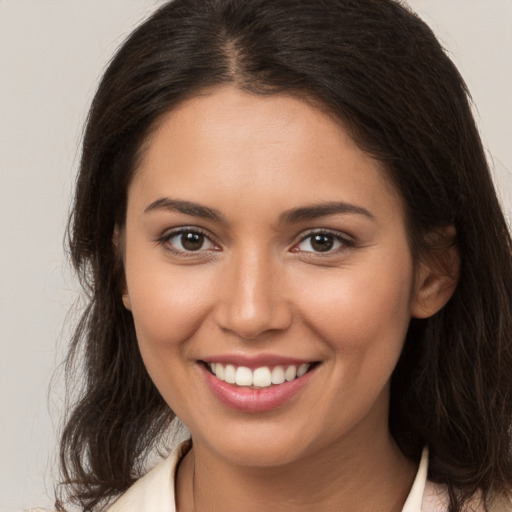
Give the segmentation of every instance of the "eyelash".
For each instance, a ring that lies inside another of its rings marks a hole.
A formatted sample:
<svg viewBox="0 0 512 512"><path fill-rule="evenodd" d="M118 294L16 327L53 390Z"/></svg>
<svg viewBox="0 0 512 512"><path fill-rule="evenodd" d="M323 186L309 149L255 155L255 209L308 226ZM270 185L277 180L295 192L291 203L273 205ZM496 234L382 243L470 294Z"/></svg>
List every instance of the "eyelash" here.
<svg viewBox="0 0 512 512"><path fill-rule="evenodd" d="M318 229L307 232L292 248L292 252L302 252L308 255L313 255L316 257L328 257L334 255L352 248L355 246L355 242L346 236L342 236L339 232L326 229ZM312 239L316 235L320 235L332 237L335 241L339 243L341 246L333 250L330 249L326 251L298 251L297 247L308 239Z"/></svg>
<svg viewBox="0 0 512 512"><path fill-rule="evenodd" d="M338 232L325 229L317 229L307 233L291 248L290 252L301 252L310 255L314 254L317 257L327 257L349 249L355 246L355 242L347 237L343 236ZM207 241L215 247L218 247L209 234L200 228L184 227L166 233L157 239L157 242L168 250L178 255L186 257L192 257L204 252L205 249L191 250L181 250L173 246L170 242L173 238L178 237L184 234L201 235ZM325 251L302 251L297 248L306 240L311 239L316 235L322 235L331 237L341 245L334 250L329 249ZM213 249L206 249L209 251Z"/></svg>
<svg viewBox="0 0 512 512"><path fill-rule="evenodd" d="M196 251L190 250L184 250L178 249L171 244L170 242L173 238L178 237L184 234L202 235L205 241L207 241L214 246L218 245L212 241L212 236L200 228L184 227L166 233L157 239L157 242L168 250L178 255L186 257L193 257L204 252L204 249L200 249Z"/></svg>

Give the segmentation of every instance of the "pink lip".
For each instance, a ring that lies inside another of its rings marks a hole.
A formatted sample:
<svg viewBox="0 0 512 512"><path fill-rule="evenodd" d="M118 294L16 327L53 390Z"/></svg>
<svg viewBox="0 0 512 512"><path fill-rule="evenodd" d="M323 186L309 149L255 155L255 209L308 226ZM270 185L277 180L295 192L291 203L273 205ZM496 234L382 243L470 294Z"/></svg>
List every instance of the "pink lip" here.
<svg viewBox="0 0 512 512"><path fill-rule="evenodd" d="M316 368L313 368L301 377L289 382L278 385L260 389L254 389L246 387L241 387L221 381L210 372L203 363L199 363L200 369L209 387L215 396L225 405L233 409L241 411L254 413L268 411L277 408L290 400L302 390L315 372Z"/></svg>
<svg viewBox="0 0 512 512"><path fill-rule="evenodd" d="M298 365L312 363L313 360L302 359L287 357L271 354L259 354L254 356L250 356L239 354L228 354L226 355L220 355L209 357L205 357L202 361L212 363L231 364L235 366L244 366L253 370L259 367L267 366L271 367L278 366Z"/></svg>

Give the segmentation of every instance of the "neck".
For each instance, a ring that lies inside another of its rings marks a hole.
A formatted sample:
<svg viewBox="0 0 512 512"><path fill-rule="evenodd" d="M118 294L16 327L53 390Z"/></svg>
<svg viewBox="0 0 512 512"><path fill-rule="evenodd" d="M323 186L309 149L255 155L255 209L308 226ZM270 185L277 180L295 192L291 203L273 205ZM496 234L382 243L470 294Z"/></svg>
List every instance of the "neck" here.
<svg viewBox="0 0 512 512"><path fill-rule="evenodd" d="M177 478L177 503L179 512L240 512L242 503L244 512L267 510L278 512L321 510L327 512L358 512L365 511L400 512L413 482L416 469L415 464L403 456L387 431L380 437L366 438L362 443L352 439L348 442L340 442L289 464L264 468L235 465L211 452L199 443L192 448L180 465Z"/></svg>

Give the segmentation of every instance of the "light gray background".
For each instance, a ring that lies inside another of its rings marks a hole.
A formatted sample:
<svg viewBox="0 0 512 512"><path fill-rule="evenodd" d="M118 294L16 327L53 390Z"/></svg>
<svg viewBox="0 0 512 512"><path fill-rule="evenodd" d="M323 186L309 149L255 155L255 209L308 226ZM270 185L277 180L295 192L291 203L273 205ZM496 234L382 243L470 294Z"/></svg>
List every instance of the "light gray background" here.
<svg viewBox="0 0 512 512"><path fill-rule="evenodd" d="M113 51L130 31L162 1L154 0L0 0L0 386L0 512L10 512L37 505L50 507L56 451L55 434L62 402L62 387L57 380L52 394L48 396L49 381L63 353L73 315L63 329L65 317L77 293L77 287L66 263L62 245L83 122L99 76ZM432 27L449 50L467 82L474 98L481 133L492 160L496 181L508 218L512 211L512 47L512 0L409 0L410 4Z"/></svg>

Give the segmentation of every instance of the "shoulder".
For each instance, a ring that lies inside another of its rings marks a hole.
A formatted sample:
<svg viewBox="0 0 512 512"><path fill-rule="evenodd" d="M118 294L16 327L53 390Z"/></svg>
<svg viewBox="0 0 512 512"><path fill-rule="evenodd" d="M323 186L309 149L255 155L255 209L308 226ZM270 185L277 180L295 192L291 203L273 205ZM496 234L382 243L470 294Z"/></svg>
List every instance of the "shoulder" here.
<svg viewBox="0 0 512 512"><path fill-rule="evenodd" d="M486 512L512 512L512 497L497 497L492 499L490 504L489 504Z"/></svg>
<svg viewBox="0 0 512 512"><path fill-rule="evenodd" d="M449 498L447 486L427 481L425 487L422 508L421 512L447 512L449 509ZM481 494L477 493L470 501L469 505L472 512L512 512L512 501L510 498L502 497L492 499L486 506Z"/></svg>
<svg viewBox="0 0 512 512"><path fill-rule="evenodd" d="M449 509L449 497L447 487L444 485L434 483L427 479L425 486L424 495L423 494L422 512L447 512Z"/></svg>
<svg viewBox="0 0 512 512"><path fill-rule="evenodd" d="M422 512L448 512L450 509L450 500L448 488L446 485L435 483L427 478L428 473L429 459L428 450L426 447L423 452L418 471L418 473L409 497L411 501L408 500L402 512L410 512L419 510ZM470 501L467 508L473 512L512 512L512 500L508 497L500 497L488 498L485 503L482 493L477 492ZM413 498L415 494L421 495L421 500Z"/></svg>
<svg viewBox="0 0 512 512"><path fill-rule="evenodd" d="M159 463L146 474L138 480L107 509L107 512L175 512L174 483L176 469L180 461L190 448L191 444L189 440L181 443L174 448L168 457ZM22 512L54 512L54 511L42 508L30 508Z"/></svg>
<svg viewBox="0 0 512 512"><path fill-rule="evenodd" d="M177 446L166 459L161 462L144 476L138 480L107 509L107 512L175 512L174 486L175 474L178 465L183 456L187 453L191 446L190 441L185 441Z"/></svg>

